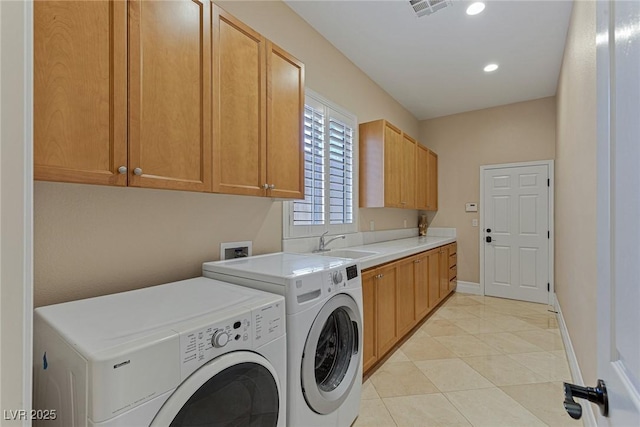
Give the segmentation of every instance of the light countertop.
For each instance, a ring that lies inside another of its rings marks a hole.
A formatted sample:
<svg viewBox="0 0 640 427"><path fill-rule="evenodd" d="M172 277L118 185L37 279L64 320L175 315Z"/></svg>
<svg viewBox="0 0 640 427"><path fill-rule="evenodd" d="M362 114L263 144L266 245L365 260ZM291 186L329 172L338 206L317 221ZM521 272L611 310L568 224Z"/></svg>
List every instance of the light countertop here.
<svg viewBox="0 0 640 427"><path fill-rule="evenodd" d="M332 256L332 252L336 253L334 256L343 251L360 251L375 252L376 254L356 259L362 270L400 259L409 256L451 243L456 242L456 237L443 237L427 236L425 237L415 237L393 240L370 244L336 249L326 252L325 255Z"/></svg>

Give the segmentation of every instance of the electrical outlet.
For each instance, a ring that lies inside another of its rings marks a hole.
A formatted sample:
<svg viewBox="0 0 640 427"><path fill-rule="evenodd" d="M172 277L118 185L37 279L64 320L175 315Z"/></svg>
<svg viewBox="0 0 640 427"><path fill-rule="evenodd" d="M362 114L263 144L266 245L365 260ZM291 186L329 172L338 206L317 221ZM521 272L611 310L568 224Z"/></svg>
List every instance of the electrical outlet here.
<svg viewBox="0 0 640 427"><path fill-rule="evenodd" d="M373 220L371 222L370 220L369 227L370 231L374 231L375 229L375 224Z"/></svg>
<svg viewBox="0 0 640 427"><path fill-rule="evenodd" d="M404 219L403 222L403 228L406 228L407 226L407 219Z"/></svg>
<svg viewBox="0 0 640 427"><path fill-rule="evenodd" d="M472 219L472 225L473 227L477 227L478 225L478 219Z"/></svg>

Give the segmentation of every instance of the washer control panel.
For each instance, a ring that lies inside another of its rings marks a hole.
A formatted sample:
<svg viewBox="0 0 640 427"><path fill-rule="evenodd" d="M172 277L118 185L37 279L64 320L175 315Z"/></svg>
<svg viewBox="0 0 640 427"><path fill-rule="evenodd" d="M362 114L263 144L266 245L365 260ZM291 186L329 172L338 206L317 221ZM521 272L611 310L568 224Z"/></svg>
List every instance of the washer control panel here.
<svg viewBox="0 0 640 427"><path fill-rule="evenodd" d="M345 267L333 269L326 272L324 281L325 283L325 289L328 294L332 294L337 292L341 289L348 288L346 287L352 288L361 286L361 282L358 265L356 264Z"/></svg>

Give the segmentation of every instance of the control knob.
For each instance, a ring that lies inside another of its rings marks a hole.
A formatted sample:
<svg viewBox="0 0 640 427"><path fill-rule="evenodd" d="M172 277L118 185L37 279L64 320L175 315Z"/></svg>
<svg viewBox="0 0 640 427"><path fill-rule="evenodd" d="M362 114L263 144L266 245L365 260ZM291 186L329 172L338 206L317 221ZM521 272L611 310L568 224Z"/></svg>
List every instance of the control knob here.
<svg viewBox="0 0 640 427"><path fill-rule="evenodd" d="M332 273L332 278L333 284L337 285L341 283L342 283L343 277L341 271L336 271Z"/></svg>
<svg viewBox="0 0 640 427"><path fill-rule="evenodd" d="M213 334L212 341L212 346L216 348L220 348L225 346L228 342L230 338L229 334L223 330L218 330Z"/></svg>

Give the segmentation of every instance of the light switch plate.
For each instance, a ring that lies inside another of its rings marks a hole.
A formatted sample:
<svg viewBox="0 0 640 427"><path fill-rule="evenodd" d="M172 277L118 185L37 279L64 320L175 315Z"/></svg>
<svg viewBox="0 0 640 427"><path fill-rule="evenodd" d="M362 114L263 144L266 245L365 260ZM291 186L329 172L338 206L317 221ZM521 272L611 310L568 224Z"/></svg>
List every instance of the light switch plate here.
<svg viewBox="0 0 640 427"><path fill-rule="evenodd" d="M478 208L477 203L466 203L465 207L465 211L468 212L477 212L478 210Z"/></svg>

